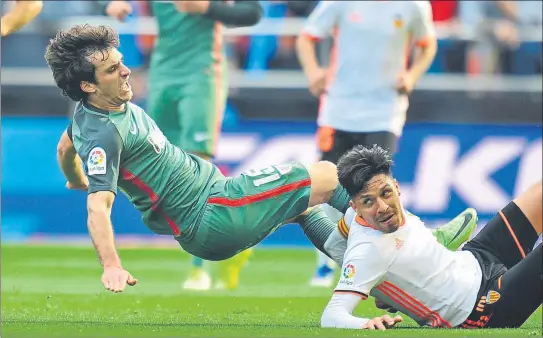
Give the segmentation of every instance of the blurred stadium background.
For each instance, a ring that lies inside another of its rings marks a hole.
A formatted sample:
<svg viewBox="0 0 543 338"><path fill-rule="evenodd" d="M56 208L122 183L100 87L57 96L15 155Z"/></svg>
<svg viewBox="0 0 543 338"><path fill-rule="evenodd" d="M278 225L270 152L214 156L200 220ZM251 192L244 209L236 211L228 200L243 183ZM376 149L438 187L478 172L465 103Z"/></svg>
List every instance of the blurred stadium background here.
<svg viewBox="0 0 543 338"><path fill-rule="evenodd" d="M542 78L541 47L542 3L538 1L518 1L518 21L514 32L519 38L518 45L511 47L501 41L496 29L505 16L497 8L493 11L481 11L480 1L431 1L439 34L438 54L429 72L420 82L412 95L407 124L395 159L397 164L396 174L403 188L406 207L432 225L454 216L468 206L477 208L482 223L516 195L542 175ZM93 1L46 1L39 18L20 31L1 40L2 183L2 242L37 242L62 240L67 243L90 243L87 235L85 194L66 190L55 156L57 141L69 122L72 105L54 85L43 56L47 41L57 30L78 23L106 23L116 27L121 34L121 49L128 65L133 71L132 79L136 102L146 107L146 70L156 28L145 1L134 1L135 12L124 25L107 18ZM216 161L226 173L235 174L249 168L289 160L314 161L317 157L315 137L318 100L310 95L294 51L295 37L316 1L262 1L265 13L262 21L256 27L226 30L230 63L231 87ZM138 213L121 195L114 206L113 222L118 239L131 246L163 242L144 227ZM269 237L262 245L283 245L309 248L310 244L296 227L287 226ZM324 41L320 46L320 58L326 63L331 41ZM177 244L166 237L166 243ZM3 1L2 6L9 6L10 2Z"/></svg>

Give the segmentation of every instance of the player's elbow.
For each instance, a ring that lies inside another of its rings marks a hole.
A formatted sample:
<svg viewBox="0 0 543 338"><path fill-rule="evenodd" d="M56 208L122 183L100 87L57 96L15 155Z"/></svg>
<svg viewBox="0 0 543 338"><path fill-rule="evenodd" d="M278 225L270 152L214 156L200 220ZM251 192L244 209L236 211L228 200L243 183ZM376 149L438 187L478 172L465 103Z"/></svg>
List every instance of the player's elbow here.
<svg viewBox="0 0 543 338"><path fill-rule="evenodd" d="M99 192L90 193L87 198L87 207L89 215L110 214L112 208L114 197L113 193L109 191L97 191Z"/></svg>
<svg viewBox="0 0 543 338"><path fill-rule="evenodd" d="M73 144L73 143L68 136L66 130L62 135L57 145L57 155L59 158L63 158L69 155L71 155L75 154L75 150Z"/></svg>
<svg viewBox="0 0 543 338"><path fill-rule="evenodd" d="M321 318L320 323L322 328L333 328L337 327L338 315L337 311L334 310L329 307L326 307L321 316Z"/></svg>
<svg viewBox="0 0 543 338"><path fill-rule="evenodd" d="M425 39L421 45L420 46L422 51L422 55L425 57L433 60L437 53L437 47L438 49L437 40L435 37L430 37L426 39Z"/></svg>

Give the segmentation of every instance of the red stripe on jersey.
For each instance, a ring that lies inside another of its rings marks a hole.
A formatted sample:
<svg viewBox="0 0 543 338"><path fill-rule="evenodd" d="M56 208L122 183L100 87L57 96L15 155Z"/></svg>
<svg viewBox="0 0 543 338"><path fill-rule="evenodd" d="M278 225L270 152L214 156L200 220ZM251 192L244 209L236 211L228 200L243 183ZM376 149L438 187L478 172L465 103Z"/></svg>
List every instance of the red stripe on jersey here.
<svg viewBox="0 0 543 338"><path fill-rule="evenodd" d="M278 196L282 194L290 192L300 188L310 186L312 181L308 178L300 181L280 186L271 190L250 196L246 196L236 199L231 199L224 197L212 197L208 199L208 203L221 205L231 207L239 207L243 206Z"/></svg>
<svg viewBox="0 0 543 338"><path fill-rule="evenodd" d="M121 171L123 180L128 181L134 184L138 188L144 192L148 195L150 199L152 204L151 209L160 213L166 220L172 231L175 236L180 236L181 232L179 228L173 220L163 211L158 209L157 205L159 198L157 194L144 182L138 177L126 169L121 167Z"/></svg>
<svg viewBox="0 0 543 338"><path fill-rule="evenodd" d="M376 288L381 292L387 296L399 305L423 319L428 319L428 315L421 309L415 305L406 300L400 295L396 293L389 288L382 284ZM430 318L432 323L431 325L434 326L436 321L435 318Z"/></svg>
<svg viewBox="0 0 543 338"><path fill-rule="evenodd" d="M441 323L449 328L452 328L452 325L443 319L440 314L432 310L427 307L422 303L397 286L389 282L385 281L383 284L392 288L412 302L423 308L426 312L428 312L437 319Z"/></svg>

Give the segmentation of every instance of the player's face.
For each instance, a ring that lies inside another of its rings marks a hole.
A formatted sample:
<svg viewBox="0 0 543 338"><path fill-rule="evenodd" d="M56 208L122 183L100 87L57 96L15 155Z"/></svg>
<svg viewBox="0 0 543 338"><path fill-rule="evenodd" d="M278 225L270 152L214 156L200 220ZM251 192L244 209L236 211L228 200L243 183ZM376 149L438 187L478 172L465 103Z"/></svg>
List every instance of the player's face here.
<svg viewBox="0 0 543 338"><path fill-rule="evenodd" d="M116 49L111 49L106 52L96 52L92 57L92 61L95 67L96 84L92 84L84 82L84 86L83 90L89 92L89 98L93 97L94 101L102 103L108 106L121 106L132 98L133 94L129 82L129 77L131 73L130 69L123 64L123 55Z"/></svg>
<svg viewBox="0 0 543 338"><path fill-rule="evenodd" d="M404 216L400 201L400 192L398 184L393 178L383 174L380 174L373 177L368 183L365 190L361 191L351 202L351 206L361 218L365 220L369 225L385 233L391 233L397 230L404 221Z"/></svg>

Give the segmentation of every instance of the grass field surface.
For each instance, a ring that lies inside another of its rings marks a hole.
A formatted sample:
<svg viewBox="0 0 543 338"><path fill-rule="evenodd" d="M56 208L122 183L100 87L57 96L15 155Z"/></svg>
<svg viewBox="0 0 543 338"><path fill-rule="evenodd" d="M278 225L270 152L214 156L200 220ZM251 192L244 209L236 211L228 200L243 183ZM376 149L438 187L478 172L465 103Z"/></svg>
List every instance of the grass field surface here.
<svg viewBox="0 0 543 338"><path fill-rule="evenodd" d="M527 336L542 337L541 307L521 329L501 330L468 330L422 329L404 315L404 322L397 327L385 332L373 332L358 330L320 329L319 324L320 316L331 295L331 289L309 288L308 283L315 266L315 252L311 250L275 249L258 249L242 273L240 287L233 291L190 292L182 290L181 286L190 265L190 257L178 249L124 249L120 251L124 266L139 281L137 286L127 288L123 293L113 294L103 289L100 280L101 270L93 249L88 247L36 246L8 245L3 244L1 257L2 269L2 338L15 337L285 337L357 337L368 336L391 337L432 337ZM370 316L382 314L381 310L376 309L371 298L359 306L355 314Z"/></svg>

